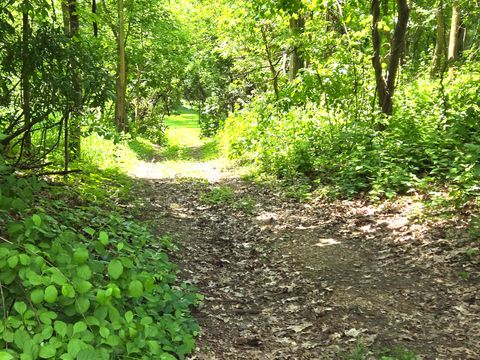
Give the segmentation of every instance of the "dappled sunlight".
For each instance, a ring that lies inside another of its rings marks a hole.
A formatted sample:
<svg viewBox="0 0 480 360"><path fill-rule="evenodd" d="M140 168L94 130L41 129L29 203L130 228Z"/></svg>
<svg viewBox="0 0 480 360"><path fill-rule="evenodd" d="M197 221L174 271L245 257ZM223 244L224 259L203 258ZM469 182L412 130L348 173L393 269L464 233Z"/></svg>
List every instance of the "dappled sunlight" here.
<svg viewBox="0 0 480 360"><path fill-rule="evenodd" d="M205 162L185 161L167 161L158 163L148 162L140 162L131 174L135 177L143 179L162 179L185 178L203 179L213 183L221 180L228 176L229 176L224 170L226 166L226 161L222 159L218 159Z"/></svg>
<svg viewBox="0 0 480 360"><path fill-rule="evenodd" d="M219 158L214 140L201 138L201 133L198 124L198 115L191 111L182 109L180 114L167 117L165 121L168 128L166 132L167 140L167 145L163 148L159 148L157 158L161 161L139 161L133 169L129 172L131 176L138 178L154 180L184 178L200 179L205 180L211 183L215 183L232 175L227 172L227 160L223 158Z"/></svg>
<svg viewBox="0 0 480 360"><path fill-rule="evenodd" d="M340 241L337 240L332 238L322 238L324 239L319 239L317 243L314 244L315 247L323 247L332 245L336 245L340 244Z"/></svg>

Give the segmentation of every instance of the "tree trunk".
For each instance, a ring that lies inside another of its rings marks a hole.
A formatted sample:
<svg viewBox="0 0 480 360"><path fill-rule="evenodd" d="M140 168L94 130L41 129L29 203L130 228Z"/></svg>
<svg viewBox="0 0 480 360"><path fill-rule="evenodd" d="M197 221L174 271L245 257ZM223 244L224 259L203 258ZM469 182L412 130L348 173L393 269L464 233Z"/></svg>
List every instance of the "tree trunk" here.
<svg viewBox="0 0 480 360"><path fill-rule="evenodd" d="M93 22L93 34L95 38L98 38L98 24L97 20L95 16L97 15L97 4L96 0L92 0L92 13L94 17Z"/></svg>
<svg viewBox="0 0 480 360"><path fill-rule="evenodd" d="M296 18L292 16L290 19L290 31L291 35L294 39L295 44L291 50L290 56L289 77L289 81L293 81L296 77L300 69L304 68L304 61L303 56L301 52L301 47L299 39L298 39L304 31L305 25L305 20L302 15L298 14Z"/></svg>
<svg viewBox="0 0 480 360"><path fill-rule="evenodd" d="M436 44L432 63L431 74L432 77L436 76L443 68L443 62L446 54L445 33L445 29L444 6L443 1L440 1L436 11L436 20L437 24L436 35Z"/></svg>
<svg viewBox="0 0 480 360"><path fill-rule="evenodd" d="M70 141L69 143L72 159L76 159L80 157L81 153L81 118L82 94L78 63L76 58L73 54L70 59L70 67L73 91L72 112L73 117L70 126ZM70 0L69 7L70 36L74 42L79 35L79 18L77 6L77 0Z"/></svg>
<svg viewBox="0 0 480 360"><path fill-rule="evenodd" d="M116 109L115 114L117 131L121 132L125 132L127 129L126 97L127 78L125 40L124 0L118 0L118 34L117 38L118 62L116 92Z"/></svg>
<svg viewBox="0 0 480 360"><path fill-rule="evenodd" d="M460 58L462 54L465 49L465 46L467 34L467 29L464 25L463 23L462 23L459 28L458 35L457 44L458 42L457 49L457 57Z"/></svg>
<svg viewBox="0 0 480 360"><path fill-rule="evenodd" d="M30 131L31 121L31 83L30 81L31 75L29 43L31 28L28 10L29 6L29 0L25 0L23 5L24 5L23 19L22 36L23 47L22 50L22 94L23 100L22 107L25 125L26 129L24 137L23 144L27 154L31 153L32 144Z"/></svg>
<svg viewBox="0 0 480 360"><path fill-rule="evenodd" d="M372 0L372 34L373 52L372 62L375 72L375 76L379 102L382 111L385 115L390 116L393 110L393 99L398 71L405 45L405 38L407 30L409 17L409 8L406 0L397 0L397 4L398 18L391 45L391 51L388 62L386 75L383 74L381 54L381 38L378 26L381 17L380 10L380 0Z"/></svg>
<svg viewBox="0 0 480 360"><path fill-rule="evenodd" d="M81 154L81 120L82 94L80 80L78 63L73 53L69 59L69 70L71 81L72 91L72 98L68 100L68 104L67 114L65 122L65 139L66 145L65 149L69 149L65 153L65 162L67 168L70 160L79 158ZM74 43L79 35L79 16L77 12L77 0L63 0L62 7L64 27L64 34Z"/></svg>
<svg viewBox="0 0 480 360"><path fill-rule="evenodd" d="M274 92L277 100L279 99L279 90L278 77L278 73L275 67L272 57L272 52L268 42L266 30L262 27L261 30L262 37L265 49L267 59L272 78Z"/></svg>
<svg viewBox="0 0 480 360"><path fill-rule="evenodd" d="M451 23L450 36L448 52L448 60L451 65L458 59L459 39L459 31L461 23L461 10L458 1L455 1L453 5L452 14L452 19Z"/></svg>

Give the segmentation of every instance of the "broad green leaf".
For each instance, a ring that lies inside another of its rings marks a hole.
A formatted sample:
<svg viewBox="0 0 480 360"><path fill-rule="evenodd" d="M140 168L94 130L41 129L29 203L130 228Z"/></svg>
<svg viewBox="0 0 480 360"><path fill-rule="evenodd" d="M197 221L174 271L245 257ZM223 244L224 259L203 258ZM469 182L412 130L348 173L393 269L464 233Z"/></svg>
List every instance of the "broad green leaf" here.
<svg viewBox="0 0 480 360"><path fill-rule="evenodd" d="M105 327L101 327L99 331L100 335L104 338L106 339L110 335L110 331L109 329Z"/></svg>
<svg viewBox="0 0 480 360"><path fill-rule="evenodd" d="M14 308L18 314L22 315L26 312L27 308L27 305L23 302L16 302L15 301Z"/></svg>
<svg viewBox="0 0 480 360"><path fill-rule="evenodd" d="M75 322L73 329L73 334L75 334L83 332L87 330L87 326L84 321L80 321L76 323Z"/></svg>
<svg viewBox="0 0 480 360"><path fill-rule="evenodd" d="M69 298L74 298L76 294L75 290L73 286L69 284L66 284L62 286L62 295Z"/></svg>
<svg viewBox="0 0 480 360"><path fill-rule="evenodd" d="M90 349L82 349L78 354L76 359L79 360L99 360L100 358L99 354L97 351Z"/></svg>
<svg viewBox="0 0 480 360"><path fill-rule="evenodd" d="M160 356L160 360L176 360L177 358L170 354L166 353L165 353Z"/></svg>
<svg viewBox="0 0 480 360"><path fill-rule="evenodd" d="M58 295L58 291L54 285L50 285L45 289L44 298L46 302L50 303L54 303L57 299Z"/></svg>
<svg viewBox="0 0 480 360"><path fill-rule="evenodd" d="M85 247L81 247L81 248L76 249L73 256L74 258L75 263L80 265L81 264L85 263L89 257L89 255L88 251Z"/></svg>
<svg viewBox="0 0 480 360"><path fill-rule="evenodd" d="M122 263L118 260L114 260L110 262L108 266L108 272L111 278L115 279L115 280L119 278L123 273L124 269Z"/></svg>
<svg viewBox="0 0 480 360"><path fill-rule="evenodd" d="M47 312L42 312L39 316L40 319L43 324L48 325L52 324L52 319L48 314Z"/></svg>
<svg viewBox="0 0 480 360"><path fill-rule="evenodd" d="M130 282L128 289L128 291L131 297L136 298L143 296L143 284L138 280L134 280Z"/></svg>
<svg viewBox="0 0 480 360"><path fill-rule="evenodd" d="M44 290L40 288L37 288L31 292L30 297L33 304L37 305L43 302L44 298Z"/></svg>
<svg viewBox="0 0 480 360"><path fill-rule="evenodd" d="M127 311L125 314L125 318L127 322L127 323L131 323L133 319L134 315L133 315L132 311Z"/></svg>
<svg viewBox="0 0 480 360"><path fill-rule="evenodd" d="M92 272L89 266L85 264L83 265L78 267L77 272L78 277L84 280L89 280L92 276Z"/></svg>
<svg viewBox="0 0 480 360"><path fill-rule="evenodd" d="M26 277L30 283L30 284L35 286L43 284L43 278L35 272L30 270L27 270L26 275Z"/></svg>
<svg viewBox="0 0 480 360"><path fill-rule="evenodd" d="M101 325L100 321L94 316L88 316L87 315L86 320L87 325L92 326L96 326L100 327Z"/></svg>
<svg viewBox="0 0 480 360"><path fill-rule="evenodd" d="M2 259L6 257L10 254L10 249L9 249L5 247L0 247L0 259Z"/></svg>
<svg viewBox="0 0 480 360"><path fill-rule="evenodd" d="M19 261L19 259L17 255L13 255L15 256L10 257L7 261L8 266L13 269L14 268L16 267Z"/></svg>
<svg viewBox="0 0 480 360"><path fill-rule="evenodd" d="M0 360L13 360L14 358L11 354L5 351L0 351Z"/></svg>
<svg viewBox="0 0 480 360"><path fill-rule="evenodd" d="M32 220L35 226L40 227L42 223L42 219L38 214L34 214L32 217Z"/></svg>
<svg viewBox="0 0 480 360"><path fill-rule="evenodd" d="M61 271L55 268L54 269L51 277L51 281L56 284L61 286L67 284L68 281L64 274L60 272Z"/></svg>
<svg viewBox="0 0 480 360"><path fill-rule="evenodd" d="M93 286L92 285L89 281L84 280L80 280L75 282L75 288L80 294L84 294L88 292Z"/></svg>
<svg viewBox="0 0 480 360"><path fill-rule="evenodd" d="M68 354L62 354L60 358L62 360L75 360L75 358L71 355L67 353Z"/></svg>
<svg viewBox="0 0 480 360"><path fill-rule="evenodd" d="M21 264L22 265L27 266L25 265L29 265L31 261L30 256L29 256L26 254L20 254L19 256L19 260Z"/></svg>
<svg viewBox="0 0 480 360"><path fill-rule="evenodd" d="M102 244L106 246L109 242L109 237L107 233L103 231L101 231L99 235L99 240Z"/></svg>
<svg viewBox="0 0 480 360"><path fill-rule="evenodd" d="M9 343L13 342L14 338L14 333L12 331L5 329L4 330L1 335L2 335L4 341L8 343Z"/></svg>
<svg viewBox="0 0 480 360"><path fill-rule="evenodd" d="M148 316L141 318L141 324L145 326L150 325L153 323L153 319L149 316Z"/></svg>
<svg viewBox="0 0 480 360"><path fill-rule="evenodd" d="M68 328L66 323L62 321L55 321L54 324L54 329L57 334L63 338L64 337L67 335Z"/></svg>
<svg viewBox="0 0 480 360"><path fill-rule="evenodd" d="M16 346L20 349L23 349L26 342L30 340L31 340L29 333L25 330L23 329L19 329L15 331L14 338L14 342Z"/></svg>
<svg viewBox="0 0 480 360"><path fill-rule="evenodd" d="M90 303L89 299L84 297L81 297L76 300L75 305L76 309L78 313L83 314L87 312L90 307Z"/></svg>
<svg viewBox="0 0 480 360"><path fill-rule="evenodd" d="M53 358L56 354L56 350L54 346L48 344L44 346L43 346L40 348L39 357L43 359L48 359Z"/></svg>
<svg viewBox="0 0 480 360"><path fill-rule="evenodd" d="M43 338L45 341L50 339L53 335L53 331L54 331L52 326L48 325L49 326L45 326L41 334Z"/></svg>
<svg viewBox="0 0 480 360"><path fill-rule="evenodd" d="M92 228L90 227L86 227L82 230L85 232L89 235L93 236L95 234L95 230Z"/></svg>
<svg viewBox="0 0 480 360"><path fill-rule="evenodd" d="M78 353L85 347L85 343L82 341L78 339L71 339L68 344L67 349L68 353L74 358L76 358Z"/></svg>

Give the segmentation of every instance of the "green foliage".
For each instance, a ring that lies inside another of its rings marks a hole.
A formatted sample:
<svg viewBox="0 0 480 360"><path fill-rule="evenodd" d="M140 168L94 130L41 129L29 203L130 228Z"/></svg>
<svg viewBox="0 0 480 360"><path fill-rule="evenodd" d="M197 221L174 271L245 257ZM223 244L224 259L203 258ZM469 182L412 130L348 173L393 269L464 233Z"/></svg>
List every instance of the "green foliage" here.
<svg viewBox="0 0 480 360"><path fill-rule="evenodd" d="M205 204L210 205L215 205L228 204L235 200L235 192L230 187L224 186L219 186L221 187L216 187L205 193L202 193L200 197L200 201Z"/></svg>
<svg viewBox="0 0 480 360"><path fill-rule="evenodd" d="M204 204L214 206L230 206L235 209L239 210L247 214L253 214L255 209L255 202L253 198L249 196L245 196L238 194L231 188L227 186L219 186L213 188L210 190L201 194L200 197L200 201Z"/></svg>
<svg viewBox="0 0 480 360"><path fill-rule="evenodd" d="M194 349L198 326L191 317L189 308L200 299L185 285L176 285L176 268L168 259L160 243L156 241L144 226L116 212L102 210L74 197L65 198L34 179L18 179L13 176L2 177L0 188L0 236L0 283L2 287L0 310L5 316L0 322L0 348L7 349L0 352L0 357L6 359L113 359L125 357L143 359L162 358L183 358Z"/></svg>
<svg viewBox="0 0 480 360"><path fill-rule="evenodd" d="M369 359L388 360L417 360L418 358L415 353L404 348L400 347L386 348L379 351L375 351L367 348L363 344L359 343L353 351L349 354L341 354L341 358L345 360L365 360Z"/></svg>
<svg viewBox="0 0 480 360"><path fill-rule="evenodd" d="M452 191L457 191L465 196L477 196L480 169L478 165L480 134L476 119L480 116L480 102L475 88L480 76L479 72L471 72L466 76L461 76L446 89L448 109L442 107L442 96L438 83L425 80L414 82L404 88L398 98L398 108L392 117L388 119L379 114L374 115L373 122L385 124L385 129L376 129L367 113L359 119L352 118L352 114L344 111L340 108L328 112L324 107L311 103L286 109L271 106L261 98L229 118L221 135L221 145L231 158L241 158L245 163L254 162L264 171L274 174L288 182L296 182L301 177L308 183L317 184L325 194L343 197L350 197L366 191L374 200L412 191L425 190L441 184L448 184Z"/></svg>

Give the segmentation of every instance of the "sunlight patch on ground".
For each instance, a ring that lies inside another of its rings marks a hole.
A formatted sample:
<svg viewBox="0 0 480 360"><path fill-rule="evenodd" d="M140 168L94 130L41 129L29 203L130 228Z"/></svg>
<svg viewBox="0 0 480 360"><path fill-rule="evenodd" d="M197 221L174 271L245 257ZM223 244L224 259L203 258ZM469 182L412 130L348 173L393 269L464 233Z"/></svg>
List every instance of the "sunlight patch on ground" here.
<svg viewBox="0 0 480 360"><path fill-rule="evenodd" d="M222 159L213 160L204 162L182 161L169 161L160 163L144 162L139 163L131 175L144 179L163 179L190 178L203 179L213 183L221 180L229 175L224 171L226 166L226 161Z"/></svg>
<svg viewBox="0 0 480 360"><path fill-rule="evenodd" d="M193 111L186 109L181 109L180 114L168 116L165 120L167 127L166 135L168 143L163 149L160 149L159 156L156 161L141 161L130 171L130 175L138 178L147 179L165 179L188 178L202 179L212 183L217 182L231 175L226 169L227 165L227 160L219 157L215 140L205 138L201 138L201 132L198 123L198 115Z"/></svg>
<svg viewBox="0 0 480 360"><path fill-rule="evenodd" d="M186 147L197 147L202 146L203 142L200 138L200 129L188 128L171 128L166 130L166 134L169 141L169 144L174 145Z"/></svg>
<svg viewBox="0 0 480 360"><path fill-rule="evenodd" d="M340 241L336 240L332 238L322 238L324 239L320 239L314 246L319 247L323 247L327 246L340 244Z"/></svg>

